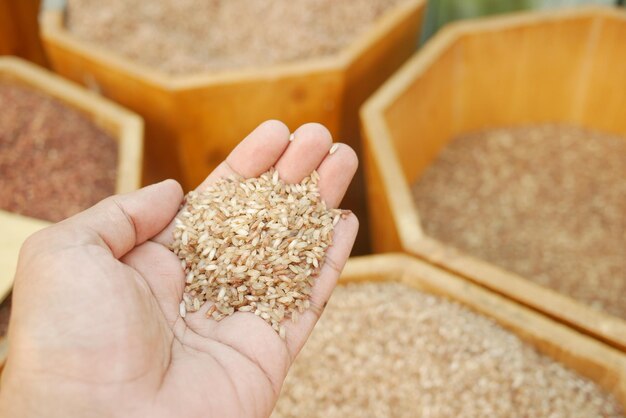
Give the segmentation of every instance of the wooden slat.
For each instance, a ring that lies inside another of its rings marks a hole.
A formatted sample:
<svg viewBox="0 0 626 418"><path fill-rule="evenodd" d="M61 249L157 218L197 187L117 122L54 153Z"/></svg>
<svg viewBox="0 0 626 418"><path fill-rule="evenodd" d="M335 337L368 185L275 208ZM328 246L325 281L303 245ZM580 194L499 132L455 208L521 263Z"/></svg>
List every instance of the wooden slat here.
<svg viewBox="0 0 626 418"><path fill-rule="evenodd" d="M3 300L9 293L11 289L13 281L13 277L17 263L20 248L26 238L47 225L47 222L25 217L0 210L0 229L2 232L0 235L0 300Z"/></svg>

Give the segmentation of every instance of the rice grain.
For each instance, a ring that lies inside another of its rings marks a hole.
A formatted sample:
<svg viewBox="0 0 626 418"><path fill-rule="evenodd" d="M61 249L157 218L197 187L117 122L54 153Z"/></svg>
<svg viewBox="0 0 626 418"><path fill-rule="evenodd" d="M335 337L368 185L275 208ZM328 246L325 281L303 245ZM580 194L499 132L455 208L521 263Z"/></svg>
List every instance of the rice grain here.
<svg viewBox="0 0 626 418"><path fill-rule="evenodd" d="M77 37L120 54L136 62L174 74L182 74L256 67L305 60L338 52L371 27L375 21L404 0L274 0L270 2L263 0L166 0L153 1L133 0L68 0L67 11L68 29Z"/></svg>
<svg viewBox="0 0 626 418"><path fill-rule="evenodd" d="M336 209L329 209L321 198L318 187L319 175L315 172L298 184L287 184L280 180L277 170L272 169L259 177L246 180L232 177L220 180L201 192L190 192L186 197L186 206L177 218L172 249L181 260L186 274L186 285L181 306L181 316L199 310L206 301L213 303L206 315L218 321L237 312L252 312L266 321L283 339L287 331L279 324L285 319L297 320L297 313L303 313L308 307L313 285L323 263L326 251L332 244L333 227L346 212Z"/></svg>
<svg viewBox="0 0 626 418"><path fill-rule="evenodd" d="M456 302L395 283L365 283L340 286L336 289L311 337L290 369L272 418L370 418L460 418L521 418L526 417L613 418L623 417L624 411L616 399L592 381L581 376L549 357L544 355L490 318L479 314Z"/></svg>
<svg viewBox="0 0 626 418"><path fill-rule="evenodd" d="M0 209L52 222L57 222L88 208L115 192L115 183L117 175L118 145L116 140L108 133L98 126L86 115L55 98L24 84L8 80L0 80Z"/></svg>
<svg viewBox="0 0 626 418"><path fill-rule="evenodd" d="M426 233L434 238L586 304L591 307L626 319L626 138L563 124L543 124L493 129L467 134L452 140L413 185L413 196Z"/></svg>

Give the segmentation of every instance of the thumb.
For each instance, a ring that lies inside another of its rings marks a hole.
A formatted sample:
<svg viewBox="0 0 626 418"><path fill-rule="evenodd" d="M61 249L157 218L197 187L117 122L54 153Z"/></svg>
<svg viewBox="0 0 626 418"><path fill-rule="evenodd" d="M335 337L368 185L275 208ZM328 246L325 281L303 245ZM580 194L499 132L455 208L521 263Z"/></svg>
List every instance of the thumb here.
<svg viewBox="0 0 626 418"><path fill-rule="evenodd" d="M175 180L167 180L127 194L111 196L92 207L66 220L61 223L79 229L87 229L97 234L101 239L100 245L106 245L117 259L121 257L138 245L148 240L157 234L169 224L175 216L182 202L183 194L181 186Z"/></svg>

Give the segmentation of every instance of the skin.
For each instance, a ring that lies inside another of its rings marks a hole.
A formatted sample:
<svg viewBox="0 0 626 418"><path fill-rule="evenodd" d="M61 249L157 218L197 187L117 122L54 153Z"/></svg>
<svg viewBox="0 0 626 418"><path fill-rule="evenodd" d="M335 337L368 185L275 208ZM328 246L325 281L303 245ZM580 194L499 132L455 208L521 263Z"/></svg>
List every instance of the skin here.
<svg viewBox="0 0 626 418"><path fill-rule="evenodd" d="M9 357L1 380L0 409L1 417L236 417L268 417L272 411L289 367L307 339L333 290L356 237L358 222L354 214L340 221L335 230L334 241L314 287L310 308L296 324L288 322L286 340L282 340L263 320L250 313L237 313L219 322L204 318L209 304L181 319L178 309L184 285L184 273L177 258L167 247L172 238L172 224L183 198L181 187L174 181L168 180L129 194L114 196L75 216L33 235L22 247L14 284L12 317L9 329ZM295 131L295 139L290 143L288 128L280 122L269 121L262 124L237 146L225 161L200 185L200 189L224 176L237 173L245 177L256 177L274 165L284 181L297 182L315 169L319 170L321 195L329 206L337 207L359 164L354 151L342 143L333 155L329 155L332 139L326 128L317 124L304 125Z"/></svg>

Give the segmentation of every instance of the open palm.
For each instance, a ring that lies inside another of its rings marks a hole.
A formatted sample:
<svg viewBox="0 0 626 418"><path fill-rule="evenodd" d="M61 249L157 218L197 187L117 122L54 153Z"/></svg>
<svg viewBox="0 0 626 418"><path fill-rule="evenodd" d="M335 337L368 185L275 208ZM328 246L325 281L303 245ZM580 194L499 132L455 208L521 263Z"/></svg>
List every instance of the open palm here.
<svg viewBox="0 0 626 418"><path fill-rule="evenodd" d="M13 292L13 310L9 332L9 357L2 378L0 394L0 415L5 416L95 417L104 416L143 417L261 417L270 415L289 367L309 335L330 295L355 239L358 223L353 215L340 221L335 230L335 237L313 291L310 310L301 315L298 323L287 323L287 337L284 341L261 319L250 313L239 312L219 322L205 318L208 303L199 311L180 318L178 308L184 285L184 274L178 259L168 248L172 238L172 222L182 202L182 191L175 181L166 181L127 195L113 197L80 214L31 237L22 249ZM347 145L340 145L335 153L329 154L332 140L327 130L316 124L304 125L295 132L295 139L289 142L289 131L282 123L271 121L261 125L245 139L199 188L227 175L238 174L244 177L256 177L275 165L283 181L296 182L318 169L322 198L333 208L339 204L356 170L357 158Z"/></svg>

